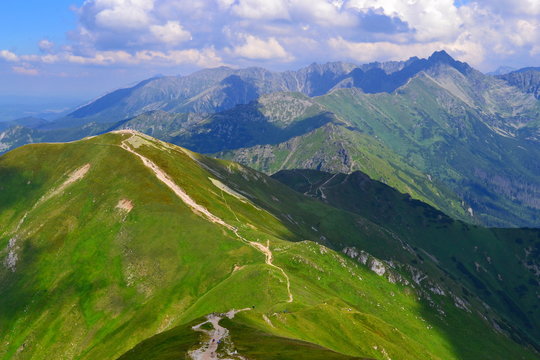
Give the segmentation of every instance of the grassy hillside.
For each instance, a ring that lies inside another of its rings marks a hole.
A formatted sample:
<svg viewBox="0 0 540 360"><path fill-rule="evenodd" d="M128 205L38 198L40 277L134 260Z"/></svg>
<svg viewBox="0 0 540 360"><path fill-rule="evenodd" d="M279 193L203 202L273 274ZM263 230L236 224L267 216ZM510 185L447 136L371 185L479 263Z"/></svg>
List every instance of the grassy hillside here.
<svg viewBox="0 0 540 360"><path fill-rule="evenodd" d="M148 79L131 88L117 90L79 109L63 119L35 127L16 126L0 131L0 153L31 142L69 141L117 129L133 129L201 153L215 153L222 158L237 161L269 174L282 169L308 168L332 172L348 172L359 170L456 218L477 224L504 227L522 226L536 227L540 222L540 168L536 160L539 156L540 101L534 97L535 85L534 69L515 73L508 81L483 74L441 52L437 52L427 59L412 58L405 62L357 66L342 63L314 64L300 70L278 73L256 68L234 70L225 67L204 70L187 76Z"/></svg>
<svg viewBox="0 0 540 360"><path fill-rule="evenodd" d="M540 170L536 160L540 155L538 145L531 136L538 128L540 104L534 97L520 92L500 81L473 71L465 74L452 67L440 65L411 79L403 86L392 93L367 94L358 89L338 89L315 99L320 104L336 118L331 127L327 126L274 145L260 145L219 153L220 157L237 161L268 173L283 169L308 168L332 172L347 172L361 170L374 179L385 183L420 200L427 202L452 216L475 223L497 226L537 226L539 222L540 190Z"/></svg>
<svg viewBox="0 0 540 360"><path fill-rule="evenodd" d="M231 333L223 338L230 347L216 350L224 355L232 349L253 358L271 358L277 354L325 353L336 358L407 359L536 359L538 354L528 348L522 338L511 339L521 327L505 323L506 315L483 306L475 288L464 295L460 278L448 274L429 258L420 263L417 254L401 250L407 244L367 218L332 207L298 193L264 175L234 163L211 159L133 132L118 132L66 144L41 144L25 146L0 157L0 254L3 265L0 270L0 359L58 358L75 359L114 359L126 354L124 358L167 358L167 343L195 352L206 340L205 333L188 330L209 313L225 313L233 309L249 309L218 323ZM394 249L392 256L384 260L360 251L390 249ZM417 270L429 276L421 282L415 281Z"/></svg>
<svg viewBox="0 0 540 360"><path fill-rule="evenodd" d="M453 216L462 219L473 221L462 201L449 187L436 179L431 181L427 175L413 166L408 164L404 157L396 153L384 144L374 140L372 135L359 132L352 128L345 122L338 120L321 127L305 135L293 138L283 143L275 145L262 145L231 151L227 151L216 154L220 158L231 159L269 174L277 172L283 169L314 169L332 172L350 172L360 170L364 172L374 179L385 183L402 192L407 193L416 198L446 211Z"/></svg>
<svg viewBox="0 0 540 360"><path fill-rule="evenodd" d="M466 287L479 295L483 301L501 313L507 314L507 323L520 326L522 334L513 334L531 339L538 339L540 332L540 310L537 304L537 299L540 294L540 275L537 255L540 248L540 229L488 229L456 221L437 210L429 206L376 181L359 172L348 174L333 174L308 170L279 171L274 177L298 191L320 199L330 205L358 214L385 228L402 241L410 245L412 250L420 256L414 261L421 262L429 258L436 261L437 266L459 279ZM370 252L384 258L395 258L394 248L367 248ZM466 298L469 289L463 293Z"/></svg>

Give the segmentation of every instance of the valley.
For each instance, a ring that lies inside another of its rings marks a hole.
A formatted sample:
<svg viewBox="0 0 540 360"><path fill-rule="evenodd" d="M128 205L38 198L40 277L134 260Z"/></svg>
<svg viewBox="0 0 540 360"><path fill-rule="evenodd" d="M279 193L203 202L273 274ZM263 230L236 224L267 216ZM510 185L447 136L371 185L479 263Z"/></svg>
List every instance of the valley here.
<svg viewBox="0 0 540 360"><path fill-rule="evenodd" d="M540 0L193 0L59 0L55 1L0 1L0 360L540 360Z"/></svg>
<svg viewBox="0 0 540 360"><path fill-rule="evenodd" d="M130 88L114 91L56 120L20 119L0 127L0 290L0 358L11 359L298 359L433 360L536 359L540 350L540 261L539 207L540 203L539 130L540 104L535 91L536 68L494 76L486 75L440 51L427 58L359 66L340 62L310 65L297 71L273 72L260 68L234 69L223 67L204 70L187 76L150 78Z"/></svg>
<svg viewBox="0 0 540 360"><path fill-rule="evenodd" d="M537 134L540 115L540 105L534 94L535 68L497 77L486 75L440 51L426 59L412 58L404 62L360 66L344 63L315 64L294 72L277 73L258 68L238 69L220 68L204 70L188 76L153 78L142 82L132 88L115 91L53 122L11 126L0 133L0 150L5 151L27 143L69 141L110 131L133 129L192 150L239 162L269 174L283 169L306 168L335 172L350 172L359 170L456 218L477 224L502 227L535 227L538 223L540 169L535 160L539 155ZM532 90L513 80L518 74L527 74ZM181 87L183 93L174 93Z"/></svg>

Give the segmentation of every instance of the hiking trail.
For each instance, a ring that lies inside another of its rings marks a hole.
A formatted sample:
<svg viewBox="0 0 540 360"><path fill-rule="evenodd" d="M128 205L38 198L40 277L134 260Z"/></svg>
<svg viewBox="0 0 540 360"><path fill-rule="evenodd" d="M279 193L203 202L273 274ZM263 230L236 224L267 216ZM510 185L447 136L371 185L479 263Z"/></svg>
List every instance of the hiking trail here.
<svg viewBox="0 0 540 360"><path fill-rule="evenodd" d="M223 341L225 350L227 357L221 359L226 359L230 360L235 359L244 359L234 350L234 345L230 339L229 334L229 330L219 324L219 321L225 317L233 319L236 314L243 311L247 311L252 310L249 308L238 310L232 310L224 314L211 314L206 317L207 320L191 328L195 331L202 332L208 336L208 341L203 343L200 348L193 350L188 353L189 357L194 360L216 360L220 359L218 352L217 351L219 346ZM212 330L203 329L202 326L209 323L212 324L213 328Z"/></svg>
<svg viewBox="0 0 540 360"><path fill-rule="evenodd" d="M120 147L138 157L142 161L144 165L152 171L156 177L168 187L196 214L224 227L233 232L235 236L243 242L251 246L265 255L266 258L265 263L281 272L286 281L288 296L287 302L293 302L294 297L291 291L290 278L282 268L273 263L273 254L270 248L269 240L266 246L258 242L248 240L239 234L239 230L212 213L207 209L196 202L180 187L173 181L171 177L167 174L152 161L146 157L140 154L128 145L129 140L135 136L139 136L137 132L128 130L123 130L118 133L127 133L132 135L127 139L122 141Z"/></svg>

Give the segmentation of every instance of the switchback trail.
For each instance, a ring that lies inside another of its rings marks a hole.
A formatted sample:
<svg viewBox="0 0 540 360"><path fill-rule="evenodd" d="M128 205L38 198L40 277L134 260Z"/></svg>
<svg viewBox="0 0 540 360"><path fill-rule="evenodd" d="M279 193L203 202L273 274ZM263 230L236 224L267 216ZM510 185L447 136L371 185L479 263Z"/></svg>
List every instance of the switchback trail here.
<svg viewBox="0 0 540 360"><path fill-rule="evenodd" d="M250 241L240 235L237 228L227 223L216 215L212 214L209 210L195 202L187 193L172 180L172 178L148 158L140 154L128 145L129 140L135 136L141 136L137 132L128 130L119 131L117 132L131 134L131 137L123 141L119 147L135 155L142 161L144 165L152 171L156 177L168 187L196 214L207 219L211 222L218 224L233 232L235 236L243 242L251 246L265 255L266 258L265 263L282 273L286 280L288 296L287 302L293 302L294 298L291 291L290 278L282 268L273 263L273 255L270 249L269 240L266 246L258 242Z"/></svg>

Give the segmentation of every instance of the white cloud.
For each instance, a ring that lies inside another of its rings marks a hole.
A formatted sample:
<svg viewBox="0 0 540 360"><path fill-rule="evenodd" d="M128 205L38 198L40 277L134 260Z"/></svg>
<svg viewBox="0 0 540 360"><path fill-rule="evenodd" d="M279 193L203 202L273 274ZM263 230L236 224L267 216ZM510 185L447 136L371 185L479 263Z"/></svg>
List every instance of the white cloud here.
<svg viewBox="0 0 540 360"><path fill-rule="evenodd" d="M372 61L373 59L388 60L398 60L414 56L419 56L423 57L428 56L435 51L442 49L442 43L399 44L388 42L354 42L348 41L340 37L328 39L328 44L337 58L343 58L350 59L354 61L362 63Z"/></svg>
<svg viewBox="0 0 540 360"><path fill-rule="evenodd" d="M34 68L33 68L26 65L22 66L13 66L12 68L13 72L20 74L25 75L35 76L39 74L38 70Z"/></svg>
<svg viewBox="0 0 540 360"><path fill-rule="evenodd" d="M120 50L118 51L104 51L98 52L90 56L85 56L70 54L64 54L62 60L72 63L82 64L85 65L89 64L94 65L111 65L120 63L123 64L131 64L135 63L131 54L125 51Z"/></svg>
<svg viewBox="0 0 540 360"><path fill-rule="evenodd" d="M7 61L14 62L18 61L19 59L19 57L14 53L10 51L6 50L0 50L0 59L3 59Z"/></svg>
<svg viewBox="0 0 540 360"><path fill-rule="evenodd" d="M39 57L27 57L35 62L54 63L67 63L83 65L96 65L100 66L115 65L127 65L152 64L157 66L162 65L168 66L172 65L189 64L201 67L214 67L224 65L223 61L214 48L210 47L199 50L197 49L174 50L168 51L159 51L147 50L130 53L122 50L114 51L100 51L88 56L77 55L67 52L53 56L47 55Z"/></svg>
<svg viewBox="0 0 540 360"><path fill-rule="evenodd" d="M47 53L51 52L54 48L55 44L52 42L46 39L42 39L44 40L39 41L38 46L41 52Z"/></svg>
<svg viewBox="0 0 540 360"><path fill-rule="evenodd" d="M201 50L194 49L176 50L166 52L146 51L141 51L135 54L136 60L140 62L153 62L160 61L169 64L174 64L178 65L187 64L193 64L204 68L215 67L225 65L223 61L213 48L206 48Z"/></svg>
<svg viewBox="0 0 540 360"><path fill-rule="evenodd" d="M356 9L360 11L377 10L388 16L397 17L403 21L408 23L415 31L414 37L420 42L431 41L438 39L447 39L456 35L460 30L461 21L458 9L454 4L454 0L417 0L413 1L393 0L350 0L346 6L352 9Z"/></svg>
<svg viewBox="0 0 540 360"><path fill-rule="evenodd" d="M447 49L453 55L482 69L487 69L502 64L513 65L518 62L533 65L539 62L540 26L540 0L476 0L457 6L453 0L86 0L76 12L78 19L77 28L70 32L69 43L56 45L44 39L39 43L40 53L23 55L6 50L0 50L0 57L3 61L47 64L64 63L105 66L112 65L133 66L138 65L159 66L190 65L204 67L229 63L245 66L263 64L294 68L314 61L351 60L358 62L392 59L404 59L410 56L427 56L434 50Z"/></svg>
<svg viewBox="0 0 540 360"><path fill-rule="evenodd" d="M239 0L236 4L231 7L233 13L238 16L245 18L254 19L289 19L288 5L286 0ZM223 6L227 4L227 2L222 1L219 3Z"/></svg>
<svg viewBox="0 0 540 360"><path fill-rule="evenodd" d="M229 8L234 4L235 0L216 0L218 4L220 9L224 10Z"/></svg>
<svg viewBox="0 0 540 360"><path fill-rule="evenodd" d="M387 42L350 42L340 37L329 39L328 44L332 50L336 59L349 59L361 63L369 62L376 58L381 61L396 60L402 60L414 56L427 57L435 51L446 50L452 55L473 65L478 65L482 63L485 55L484 51L481 46L468 40L466 34L454 42L448 43L438 41L422 43L407 43L403 44Z"/></svg>
<svg viewBox="0 0 540 360"><path fill-rule="evenodd" d="M476 0L475 2L479 4L480 6L493 9L494 11L505 14L520 15L524 15L531 16L540 15L540 2L537 0Z"/></svg>
<svg viewBox="0 0 540 360"><path fill-rule="evenodd" d="M150 27L150 31L159 42L169 45L177 45L188 40L192 39L191 33L183 29L183 28L178 21L169 21L164 25L153 25Z"/></svg>
<svg viewBox="0 0 540 360"><path fill-rule="evenodd" d="M251 35L245 35L245 44L235 47L233 51L234 54L248 59L259 59L263 60L274 59L290 59L291 57L278 41L273 37L271 37L266 40L261 39Z"/></svg>
<svg viewBox="0 0 540 360"><path fill-rule="evenodd" d="M145 27L150 23L149 11L153 8L155 0L86 0L82 7L83 14L87 6L90 7L94 17L95 24L101 27L115 30L138 29Z"/></svg>
<svg viewBox="0 0 540 360"><path fill-rule="evenodd" d="M293 0L290 4L296 19L304 21L308 21L324 27L353 27L358 25L358 17L356 13L349 11L343 5L345 1L312 0Z"/></svg>

